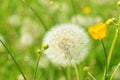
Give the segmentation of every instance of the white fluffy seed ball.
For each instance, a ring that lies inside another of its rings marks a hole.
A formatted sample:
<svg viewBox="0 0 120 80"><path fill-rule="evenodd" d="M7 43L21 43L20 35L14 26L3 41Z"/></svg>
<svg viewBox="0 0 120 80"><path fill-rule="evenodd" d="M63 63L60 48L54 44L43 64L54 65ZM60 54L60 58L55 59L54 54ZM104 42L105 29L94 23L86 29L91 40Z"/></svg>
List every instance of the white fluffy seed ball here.
<svg viewBox="0 0 120 80"><path fill-rule="evenodd" d="M54 63L60 65L65 66L77 64L81 62L85 58L88 53L88 50L90 46L90 40L87 34L84 30L84 29L76 25L72 24L61 24L63 25L58 25L53 28L49 31L48 32L45 36L43 40L43 44L44 43L49 45L49 48L46 50L45 51L46 56Z"/></svg>

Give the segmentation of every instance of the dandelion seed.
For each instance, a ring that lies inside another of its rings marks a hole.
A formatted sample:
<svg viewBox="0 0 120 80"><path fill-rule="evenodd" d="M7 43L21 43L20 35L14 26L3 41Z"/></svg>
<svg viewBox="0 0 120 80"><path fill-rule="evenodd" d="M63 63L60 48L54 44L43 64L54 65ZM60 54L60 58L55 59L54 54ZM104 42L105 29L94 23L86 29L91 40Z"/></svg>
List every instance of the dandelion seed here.
<svg viewBox="0 0 120 80"><path fill-rule="evenodd" d="M76 25L70 24L61 24L63 25L58 25L54 27L56 28L51 29L46 35L43 41L43 43L45 43L49 45L49 48L46 50L45 51L46 56L54 63L56 63L56 64L64 66L77 64L82 61L83 61L83 60L86 56L88 53L88 49L90 45L90 41L88 37L88 36L84 30L85 29L80 28Z"/></svg>

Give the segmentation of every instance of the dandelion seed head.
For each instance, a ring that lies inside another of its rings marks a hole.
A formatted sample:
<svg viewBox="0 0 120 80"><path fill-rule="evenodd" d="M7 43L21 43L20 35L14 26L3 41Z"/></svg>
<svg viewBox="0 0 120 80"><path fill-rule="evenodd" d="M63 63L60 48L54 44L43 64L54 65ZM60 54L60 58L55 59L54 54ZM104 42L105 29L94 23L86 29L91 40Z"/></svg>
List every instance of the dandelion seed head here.
<svg viewBox="0 0 120 80"><path fill-rule="evenodd" d="M113 0L92 0L93 3L99 5L104 5L109 3L113 3Z"/></svg>
<svg viewBox="0 0 120 80"><path fill-rule="evenodd" d="M19 15L13 15L8 18L8 22L11 26L16 27L20 25L21 23L21 19Z"/></svg>
<svg viewBox="0 0 120 80"><path fill-rule="evenodd" d="M20 32L23 36L23 34L27 33L31 34L34 38L38 38L40 36L40 32L42 32L40 29L38 24L33 20L29 18L24 18L22 28L21 27Z"/></svg>
<svg viewBox="0 0 120 80"><path fill-rule="evenodd" d="M32 34L26 33L22 35L21 34L20 43L21 47L27 47L32 45L33 41L33 37L30 35Z"/></svg>
<svg viewBox="0 0 120 80"><path fill-rule="evenodd" d="M83 16L79 15L75 15L71 18L71 22L75 24L77 24L86 28L88 28L88 26L95 24L95 23L103 21L101 17L99 16L93 16L95 17L91 16Z"/></svg>
<svg viewBox="0 0 120 80"><path fill-rule="evenodd" d="M45 43L49 45L49 47L45 52L46 56L54 63L64 66L76 64L82 61L88 53L88 49L90 45L90 41L88 37L88 36L84 30L85 29L80 28L76 25L70 24L61 24L63 25L58 25L54 27L56 28L51 29L46 35L43 41L43 43Z"/></svg>

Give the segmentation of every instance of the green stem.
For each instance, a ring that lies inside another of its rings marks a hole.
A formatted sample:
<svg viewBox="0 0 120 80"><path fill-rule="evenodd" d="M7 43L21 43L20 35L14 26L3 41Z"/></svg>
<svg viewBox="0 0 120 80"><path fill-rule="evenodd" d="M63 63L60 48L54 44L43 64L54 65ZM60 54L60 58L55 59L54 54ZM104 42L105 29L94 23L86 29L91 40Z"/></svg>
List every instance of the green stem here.
<svg viewBox="0 0 120 80"><path fill-rule="evenodd" d="M33 80L36 80L36 74L38 69L39 61L41 57L42 53L39 54L38 52L38 57L36 62L35 69L34 73Z"/></svg>
<svg viewBox="0 0 120 80"><path fill-rule="evenodd" d="M71 0L71 4L73 8L74 14L76 14L76 9L74 3L74 2L75 1Z"/></svg>
<svg viewBox="0 0 120 80"><path fill-rule="evenodd" d="M112 43L109 53L107 61L107 67L109 70L109 67L112 55L113 51L114 48L119 34L119 30L117 28L116 31L113 42Z"/></svg>
<svg viewBox="0 0 120 80"><path fill-rule="evenodd" d="M71 76L70 78L71 74L70 76L71 73L69 65L67 68L67 80L71 80Z"/></svg>
<svg viewBox="0 0 120 80"><path fill-rule="evenodd" d="M104 71L103 80L107 80L107 73L108 75L107 70L107 66L105 66Z"/></svg>
<svg viewBox="0 0 120 80"><path fill-rule="evenodd" d="M94 80L96 80L94 76L89 72L88 71L88 75Z"/></svg>
<svg viewBox="0 0 120 80"><path fill-rule="evenodd" d="M119 13L119 17L118 21L120 24L120 10L117 11L119 11L118 15Z"/></svg>
<svg viewBox="0 0 120 80"><path fill-rule="evenodd" d="M77 65L74 65L75 72L77 80L80 80L79 73L79 71Z"/></svg>
<svg viewBox="0 0 120 80"><path fill-rule="evenodd" d="M34 8L33 8L29 5L24 2L25 1L20 0L21 2L33 11L35 15L39 20L44 27L45 31L49 30L48 29L46 25L42 19L35 10Z"/></svg>
<svg viewBox="0 0 120 80"><path fill-rule="evenodd" d="M104 50L105 62L106 64L107 62L107 54L105 46L103 40L100 40L103 48Z"/></svg>
<svg viewBox="0 0 120 80"><path fill-rule="evenodd" d="M108 71L107 66L107 54L103 40L100 40L101 43L104 50L105 62L105 67L104 71L103 80L107 80L107 69Z"/></svg>
<svg viewBox="0 0 120 80"><path fill-rule="evenodd" d="M54 80L54 69L51 63L50 62L50 67L48 68L49 70L48 69L49 73L49 80Z"/></svg>
<svg viewBox="0 0 120 80"><path fill-rule="evenodd" d="M113 77L119 68L120 67L120 63L119 63L112 74L110 78L110 80L113 80Z"/></svg>
<svg viewBox="0 0 120 80"><path fill-rule="evenodd" d="M18 69L22 75L24 79L25 80L27 80L24 74L20 68L12 54L7 47L4 42L0 40L0 41L4 47L7 51L10 56L14 62Z"/></svg>

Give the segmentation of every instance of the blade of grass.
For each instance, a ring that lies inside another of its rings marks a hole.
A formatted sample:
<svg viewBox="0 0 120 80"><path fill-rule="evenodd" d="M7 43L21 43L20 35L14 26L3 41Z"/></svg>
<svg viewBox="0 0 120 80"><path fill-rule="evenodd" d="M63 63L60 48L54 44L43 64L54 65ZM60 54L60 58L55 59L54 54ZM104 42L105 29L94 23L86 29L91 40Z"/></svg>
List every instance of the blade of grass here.
<svg viewBox="0 0 120 80"><path fill-rule="evenodd" d="M33 8L29 5L24 2L25 1L20 0L22 3L23 4L32 10L35 15L39 20L44 27L45 31L49 30L48 29L46 25L41 17L42 16L39 16L37 12L36 12L34 8Z"/></svg>
<svg viewBox="0 0 120 80"><path fill-rule="evenodd" d="M24 74L21 69L17 63L17 62L12 54L5 44L1 39L0 41L10 56L14 62L18 69L22 75L24 79L25 80L27 80Z"/></svg>

